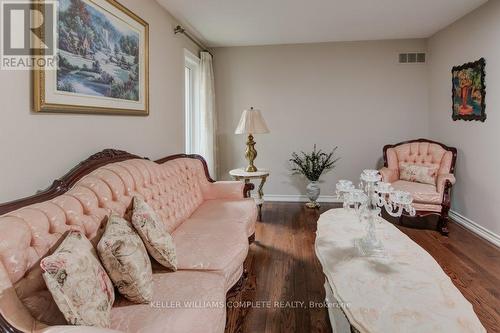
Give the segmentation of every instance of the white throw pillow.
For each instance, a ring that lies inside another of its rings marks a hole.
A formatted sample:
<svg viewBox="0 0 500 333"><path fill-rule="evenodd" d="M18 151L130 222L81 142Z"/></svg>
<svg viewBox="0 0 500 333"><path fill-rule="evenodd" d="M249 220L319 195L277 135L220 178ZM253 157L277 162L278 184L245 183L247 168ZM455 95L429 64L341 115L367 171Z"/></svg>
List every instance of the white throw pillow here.
<svg viewBox="0 0 500 333"><path fill-rule="evenodd" d="M163 222L149 205L145 201L138 197L133 197L133 210L131 220L132 224L142 239L150 255L162 265L174 271L177 271L177 260L175 246L172 238Z"/></svg>
<svg viewBox="0 0 500 333"><path fill-rule="evenodd" d="M70 325L94 326L104 328L109 327L111 322L110 318L111 310L115 298L113 284L100 263L93 247L89 240L79 231L70 231L63 241L53 254L42 259L40 264L43 278L58 307Z"/></svg>
<svg viewBox="0 0 500 333"><path fill-rule="evenodd" d="M436 185L436 182L438 170L438 166L434 166L430 165L429 166L413 164L408 163L404 162L399 163L400 175L400 179L405 181L416 182L433 185Z"/></svg>
<svg viewBox="0 0 500 333"><path fill-rule="evenodd" d="M140 237L129 222L117 215L112 214L109 218L104 234L98 244L97 249L99 256L111 279L121 294L134 303L147 303L151 302L153 293L152 272L151 263L146 249Z"/></svg>

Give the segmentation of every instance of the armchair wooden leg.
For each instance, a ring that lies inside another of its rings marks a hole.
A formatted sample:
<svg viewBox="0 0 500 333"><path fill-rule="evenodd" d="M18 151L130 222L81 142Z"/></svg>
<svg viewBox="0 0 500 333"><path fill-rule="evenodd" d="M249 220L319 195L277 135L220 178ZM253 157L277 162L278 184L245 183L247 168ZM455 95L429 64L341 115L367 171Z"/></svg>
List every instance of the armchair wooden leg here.
<svg viewBox="0 0 500 333"><path fill-rule="evenodd" d="M443 210L439 218L438 226L438 230L442 235L447 236L448 236L449 232L448 225L449 221L449 217L448 214L449 208L447 209L443 209Z"/></svg>
<svg viewBox="0 0 500 333"><path fill-rule="evenodd" d="M440 231L442 235L448 236L449 232L448 228L449 218L449 211L451 207L451 190L452 184L448 179L445 184L441 214L440 215L438 226L438 231Z"/></svg>

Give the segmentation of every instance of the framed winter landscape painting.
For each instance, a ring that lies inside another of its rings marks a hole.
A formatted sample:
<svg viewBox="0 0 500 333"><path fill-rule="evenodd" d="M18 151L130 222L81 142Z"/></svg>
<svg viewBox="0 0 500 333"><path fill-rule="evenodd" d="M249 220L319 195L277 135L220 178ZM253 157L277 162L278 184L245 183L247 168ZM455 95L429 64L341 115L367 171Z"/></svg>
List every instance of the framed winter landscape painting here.
<svg viewBox="0 0 500 333"><path fill-rule="evenodd" d="M149 28L147 23L115 0L59 0L55 24L56 34L56 54L57 64L56 69L46 69L34 71L34 109L38 112L95 113L114 114L149 115L149 79L148 48Z"/></svg>

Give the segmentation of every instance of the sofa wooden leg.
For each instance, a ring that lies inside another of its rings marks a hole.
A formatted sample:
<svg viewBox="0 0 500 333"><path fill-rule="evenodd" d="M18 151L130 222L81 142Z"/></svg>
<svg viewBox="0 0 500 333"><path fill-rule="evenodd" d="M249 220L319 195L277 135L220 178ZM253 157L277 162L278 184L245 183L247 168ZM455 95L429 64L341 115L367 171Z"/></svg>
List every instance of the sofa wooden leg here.
<svg viewBox="0 0 500 333"><path fill-rule="evenodd" d="M248 273L245 269L240 278L227 293L226 297L229 301L237 297L238 295L244 288L245 283L248 278Z"/></svg>
<svg viewBox="0 0 500 333"><path fill-rule="evenodd" d="M225 333L236 333L243 332L243 325L244 319L249 309L246 307L240 307L233 305L239 302L243 302L247 300L245 293L248 289L250 261L248 257L243 264L243 271L242 275L238 281L228 292L226 296L226 305L227 307Z"/></svg>
<svg viewBox="0 0 500 333"><path fill-rule="evenodd" d="M255 233L251 235L248 239L249 244L252 244L255 240Z"/></svg>
<svg viewBox="0 0 500 333"><path fill-rule="evenodd" d="M238 281L228 292L226 296L226 305L227 309L226 316L225 332L235 333L237 332L241 332L241 328L243 323L244 316L239 315L240 309L233 306L227 308L228 304L236 303L241 300L242 293L247 275L244 271L241 277Z"/></svg>
<svg viewBox="0 0 500 333"><path fill-rule="evenodd" d="M229 299L229 298L233 298L237 296L244 288L245 284L249 277L249 266L250 264L248 258L247 258L243 264L243 270L242 274L240 278L227 293L226 297Z"/></svg>
<svg viewBox="0 0 500 333"><path fill-rule="evenodd" d="M449 220L448 211L445 211L440 215L438 225L438 230L442 235L447 236L449 235L449 231L448 226Z"/></svg>

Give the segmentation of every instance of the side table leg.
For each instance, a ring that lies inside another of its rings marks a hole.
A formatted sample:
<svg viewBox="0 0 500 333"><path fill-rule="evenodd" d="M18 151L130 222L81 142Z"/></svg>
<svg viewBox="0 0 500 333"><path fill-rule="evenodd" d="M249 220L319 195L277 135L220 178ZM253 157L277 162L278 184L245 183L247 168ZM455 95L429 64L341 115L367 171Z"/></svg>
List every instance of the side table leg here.
<svg viewBox="0 0 500 333"><path fill-rule="evenodd" d="M263 176L261 179L260 186L259 184L258 191L258 197L260 201L259 200L258 211L258 218L260 222L262 219L262 213L263 195L264 195L263 190L264 185L267 179L267 176Z"/></svg>
<svg viewBox="0 0 500 333"><path fill-rule="evenodd" d="M251 198L251 192L249 188L245 194L247 198ZM250 184L250 179L246 178L245 180L244 178L244 184L246 185ZM238 179L238 180L242 180L240 179L242 178Z"/></svg>

